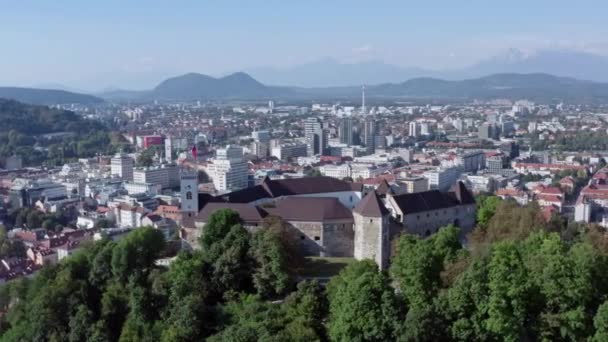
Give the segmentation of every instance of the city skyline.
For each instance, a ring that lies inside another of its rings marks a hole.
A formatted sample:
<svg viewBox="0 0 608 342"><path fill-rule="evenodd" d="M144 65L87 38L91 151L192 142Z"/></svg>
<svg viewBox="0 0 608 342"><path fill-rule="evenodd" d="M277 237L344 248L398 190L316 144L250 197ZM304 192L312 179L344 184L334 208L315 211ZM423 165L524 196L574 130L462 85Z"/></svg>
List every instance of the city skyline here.
<svg viewBox="0 0 608 342"><path fill-rule="evenodd" d="M264 67L283 68L329 59L344 63L377 61L401 67L415 67L437 70L465 67L515 48L526 54L545 49L562 49L608 56L608 42L604 37L607 29L601 14L606 4L598 2L588 6L574 6L564 1L538 1L532 4L520 2L492 6L476 1L456 5L443 1L426 4L386 1L374 5L358 1L319 2L300 4L273 2L257 2L187 3L182 6L155 1L123 3L111 1L93 3L63 2L59 5L24 2L5 4L0 17L0 33L5 49L0 70L0 85L36 86L60 83L70 87L101 90L106 87L147 88L167 77L187 72L197 72L217 76L232 72Z"/></svg>

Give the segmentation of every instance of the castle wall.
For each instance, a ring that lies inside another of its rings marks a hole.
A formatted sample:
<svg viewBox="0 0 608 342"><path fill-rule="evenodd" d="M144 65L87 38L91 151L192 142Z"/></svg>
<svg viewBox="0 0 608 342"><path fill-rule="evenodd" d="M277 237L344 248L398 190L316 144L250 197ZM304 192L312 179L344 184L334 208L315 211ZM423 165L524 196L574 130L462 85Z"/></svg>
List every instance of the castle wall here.
<svg viewBox="0 0 608 342"><path fill-rule="evenodd" d="M341 257L351 257L353 254L353 243L354 235L352 221L343 221L327 222L323 223L319 222L307 222L289 221L292 228L296 230L295 235L303 255L312 256Z"/></svg>
<svg viewBox="0 0 608 342"><path fill-rule="evenodd" d="M388 215L382 218L378 217L364 217L357 213L353 213L355 223L354 226L355 235L354 248L354 256L357 260L370 259L375 261L381 269L385 269L388 265L389 253L390 248L389 243L389 222Z"/></svg>

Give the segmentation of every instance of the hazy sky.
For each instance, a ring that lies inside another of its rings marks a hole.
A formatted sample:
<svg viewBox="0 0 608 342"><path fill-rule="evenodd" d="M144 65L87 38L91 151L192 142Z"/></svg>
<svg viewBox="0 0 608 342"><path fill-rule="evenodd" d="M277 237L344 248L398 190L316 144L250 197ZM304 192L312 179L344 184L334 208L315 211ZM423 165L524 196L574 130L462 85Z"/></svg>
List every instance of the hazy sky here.
<svg viewBox="0 0 608 342"><path fill-rule="evenodd" d="M481 0L410 1L354 0L274 0L212 1L148 0L144 1L114 0L64 0L58 1L0 0L0 85L34 85L57 83L90 88L118 85L130 78L158 80L167 75L191 71L215 75L257 66L288 66L330 57L346 62L377 60L399 65L441 69L468 65L509 48L528 50L547 48L564 48L588 51L608 55L608 1L516 0L503 1Z"/></svg>

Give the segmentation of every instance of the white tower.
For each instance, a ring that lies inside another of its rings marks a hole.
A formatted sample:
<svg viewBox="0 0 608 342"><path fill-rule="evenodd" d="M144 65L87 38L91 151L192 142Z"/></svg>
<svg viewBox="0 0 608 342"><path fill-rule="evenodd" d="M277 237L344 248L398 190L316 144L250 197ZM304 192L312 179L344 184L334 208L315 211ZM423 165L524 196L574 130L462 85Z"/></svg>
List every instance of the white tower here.
<svg viewBox="0 0 608 342"><path fill-rule="evenodd" d="M173 150L172 141L171 137L167 137L164 142L165 148L165 160L169 163L171 163L173 160Z"/></svg>
<svg viewBox="0 0 608 342"><path fill-rule="evenodd" d="M365 86L363 83L362 88L362 109L361 111L364 116L366 113L365 95Z"/></svg>
<svg viewBox="0 0 608 342"><path fill-rule="evenodd" d="M185 218L190 217L194 217L198 212L198 173L195 171L187 171L183 170L180 175L180 184L181 206L181 211Z"/></svg>

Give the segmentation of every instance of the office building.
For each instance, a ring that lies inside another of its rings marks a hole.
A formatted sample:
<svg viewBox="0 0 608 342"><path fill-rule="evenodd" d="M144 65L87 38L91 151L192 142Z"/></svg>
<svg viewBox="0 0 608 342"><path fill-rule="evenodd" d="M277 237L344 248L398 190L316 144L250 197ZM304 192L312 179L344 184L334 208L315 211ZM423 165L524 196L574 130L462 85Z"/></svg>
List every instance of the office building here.
<svg viewBox="0 0 608 342"><path fill-rule="evenodd" d="M259 131L257 130L252 132L252 138L257 142L267 143L270 141L271 137L271 135L269 131L267 130L261 130Z"/></svg>
<svg viewBox="0 0 608 342"><path fill-rule="evenodd" d="M375 151L376 143L375 139L376 135L376 124L373 118L366 118L363 124L363 142L369 154L373 154Z"/></svg>
<svg viewBox="0 0 608 342"><path fill-rule="evenodd" d="M455 184L461 175L463 170L461 167L455 166L457 167L439 168L433 171L428 171L423 174L424 177L428 179L429 190L447 191L451 186Z"/></svg>
<svg viewBox="0 0 608 342"><path fill-rule="evenodd" d="M353 121L352 117L344 117L340 123L339 130L339 132L340 142L349 146L353 145L354 143L353 126Z"/></svg>
<svg viewBox="0 0 608 342"><path fill-rule="evenodd" d="M293 159L299 157L303 157L307 156L307 151L308 147L306 143L295 142L291 143L282 143L275 147L271 148L271 155L281 160L286 160Z"/></svg>
<svg viewBox="0 0 608 342"><path fill-rule="evenodd" d="M409 130L408 135L411 137L416 137L419 135L418 126L417 122L413 121L409 123Z"/></svg>
<svg viewBox="0 0 608 342"><path fill-rule="evenodd" d="M399 181L404 187L406 193L415 193L420 192L427 191L429 187L427 178L421 177L407 177L409 178L400 179Z"/></svg>
<svg viewBox="0 0 608 342"><path fill-rule="evenodd" d="M171 188L179 186L179 168L175 165L160 165L162 166L154 167L138 168L133 171L133 183L142 183L157 184L164 188Z"/></svg>
<svg viewBox="0 0 608 342"><path fill-rule="evenodd" d="M216 158L211 161L207 167L207 172L212 178L215 189L220 192L234 191L248 187L248 167L247 162L243 160L243 150L240 146L229 145L225 148L216 150Z"/></svg>
<svg viewBox="0 0 608 342"><path fill-rule="evenodd" d="M116 154L111 160L111 175L116 176L124 180L128 181L132 181L133 179L134 160L130 157L124 154Z"/></svg>

